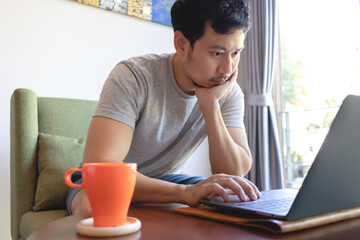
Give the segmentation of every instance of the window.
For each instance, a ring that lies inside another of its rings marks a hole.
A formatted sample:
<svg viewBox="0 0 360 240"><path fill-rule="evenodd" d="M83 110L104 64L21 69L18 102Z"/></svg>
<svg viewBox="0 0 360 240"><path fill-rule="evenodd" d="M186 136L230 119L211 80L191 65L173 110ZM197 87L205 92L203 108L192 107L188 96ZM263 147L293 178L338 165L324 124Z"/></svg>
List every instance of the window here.
<svg viewBox="0 0 360 240"><path fill-rule="evenodd" d="M279 0L279 14L281 57L282 109L279 113L280 127L282 136L286 185L288 187L300 187L304 178L322 143L328 131L330 125L343 99L349 94L360 95L360 5L359 0L346 0L342 1L332 0Z"/></svg>

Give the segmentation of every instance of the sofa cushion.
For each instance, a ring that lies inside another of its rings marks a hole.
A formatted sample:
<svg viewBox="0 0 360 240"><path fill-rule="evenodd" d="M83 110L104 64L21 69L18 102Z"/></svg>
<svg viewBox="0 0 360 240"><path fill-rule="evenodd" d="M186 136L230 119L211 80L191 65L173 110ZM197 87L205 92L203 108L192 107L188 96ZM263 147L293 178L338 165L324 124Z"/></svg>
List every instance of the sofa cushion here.
<svg viewBox="0 0 360 240"><path fill-rule="evenodd" d="M66 204L65 204L68 188L64 181L64 174L67 169L72 168L78 168L82 160L85 143L85 139L77 139L61 136L39 133L38 150L38 171L39 175L37 183L35 198L35 203L33 207L33 211L38 211L52 209L66 209Z"/></svg>

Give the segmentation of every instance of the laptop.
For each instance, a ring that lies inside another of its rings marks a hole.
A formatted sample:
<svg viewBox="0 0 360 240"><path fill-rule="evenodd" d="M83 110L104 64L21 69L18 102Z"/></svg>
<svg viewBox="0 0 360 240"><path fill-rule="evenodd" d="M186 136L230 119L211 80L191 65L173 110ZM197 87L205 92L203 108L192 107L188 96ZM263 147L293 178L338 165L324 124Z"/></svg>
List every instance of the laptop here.
<svg viewBox="0 0 360 240"><path fill-rule="evenodd" d="M291 189L282 189L262 191L262 197L255 201L241 202L236 195L231 196L231 202L225 202L221 197L217 197L210 199L201 199L199 203L236 213L249 213L271 218L290 221L314 216L356 207L360 207L360 192L359 188L360 180L360 96L348 95L344 100L340 108L333 121L325 139L299 190Z"/></svg>

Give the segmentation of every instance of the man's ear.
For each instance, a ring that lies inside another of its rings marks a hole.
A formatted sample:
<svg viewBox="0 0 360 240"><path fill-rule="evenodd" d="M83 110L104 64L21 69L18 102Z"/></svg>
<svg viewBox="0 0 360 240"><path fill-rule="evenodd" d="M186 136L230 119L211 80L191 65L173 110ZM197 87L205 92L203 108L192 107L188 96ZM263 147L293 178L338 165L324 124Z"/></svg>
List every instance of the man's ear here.
<svg viewBox="0 0 360 240"><path fill-rule="evenodd" d="M174 34L174 46L176 50L177 54L181 55L179 56L184 56L185 54L186 45L190 43L189 42L183 34L182 32L177 30Z"/></svg>

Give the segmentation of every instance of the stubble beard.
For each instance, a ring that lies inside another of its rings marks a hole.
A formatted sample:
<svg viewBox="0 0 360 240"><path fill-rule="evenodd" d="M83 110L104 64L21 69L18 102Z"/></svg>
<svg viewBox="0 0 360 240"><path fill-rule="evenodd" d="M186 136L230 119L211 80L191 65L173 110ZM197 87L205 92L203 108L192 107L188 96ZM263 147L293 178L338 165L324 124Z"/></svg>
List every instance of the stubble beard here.
<svg viewBox="0 0 360 240"><path fill-rule="evenodd" d="M216 82L223 81L223 83L221 84L223 84L230 80L231 75L223 75L221 76L215 77L208 80L207 82ZM196 82L190 75L187 75L188 79L189 78L193 85L197 86L195 87L207 88L209 87L206 87L197 83ZM215 86L222 85L220 84L216 84Z"/></svg>

